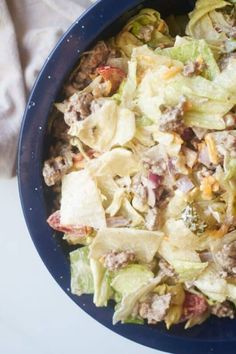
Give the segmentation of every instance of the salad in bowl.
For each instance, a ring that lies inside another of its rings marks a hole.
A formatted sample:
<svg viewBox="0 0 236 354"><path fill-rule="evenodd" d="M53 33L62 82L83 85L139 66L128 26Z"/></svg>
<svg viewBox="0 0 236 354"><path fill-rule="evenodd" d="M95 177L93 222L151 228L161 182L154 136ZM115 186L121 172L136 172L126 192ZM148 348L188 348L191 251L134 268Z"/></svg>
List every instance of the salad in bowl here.
<svg viewBox="0 0 236 354"><path fill-rule="evenodd" d="M148 8L142 10L126 24L119 34L105 41L100 41L90 50L84 53L79 64L72 73L64 88L64 101L55 103L55 111L49 125L52 142L48 158L44 163L43 172L45 183L56 191L55 209L48 219L48 223L53 229L63 233L63 238L71 247L70 257L71 267L71 292L76 295L93 294L94 306L107 306L110 300L115 302L113 323L146 323L154 325L164 321L168 329L173 325L183 322L186 329L203 322L210 316L234 318L236 301L236 53L236 8L233 1L210 0L198 0L194 10L187 16L172 16L164 20L156 10Z"/></svg>

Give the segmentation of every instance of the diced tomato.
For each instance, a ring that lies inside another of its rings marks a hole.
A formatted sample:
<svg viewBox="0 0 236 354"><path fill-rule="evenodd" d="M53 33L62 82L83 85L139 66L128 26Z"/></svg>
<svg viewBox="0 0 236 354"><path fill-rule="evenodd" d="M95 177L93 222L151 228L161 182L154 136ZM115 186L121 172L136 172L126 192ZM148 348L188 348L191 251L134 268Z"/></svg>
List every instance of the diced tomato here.
<svg viewBox="0 0 236 354"><path fill-rule="evenodd" d="M105 81L110 81L112 85L112 90L113 92L117 90L122 82L126 76L125 72L121 69L116 67L106 66L101 66L97 68L97 70L98 74L102 76Z"/></svg>
<svg viewBox="0 0 236 354"><path fill-rule="evenodd" d="M185 292L185 298L183 306L183 315L185 319L190 319L188 318L194 317L200 315L205 312L208 308L208 306L207 302L203 296L196 295L189 292Z"/></svg>
<svg viewBox="0 0 236 354"><path fill-rule="evenodd" d="M85 226L62 225L61 222L60 210L58 210L48 217L47 221L50 227L57 231L61 232L75 236L82 237L87 236L90 232L91 234L92 229L91 227Z"/></svg>

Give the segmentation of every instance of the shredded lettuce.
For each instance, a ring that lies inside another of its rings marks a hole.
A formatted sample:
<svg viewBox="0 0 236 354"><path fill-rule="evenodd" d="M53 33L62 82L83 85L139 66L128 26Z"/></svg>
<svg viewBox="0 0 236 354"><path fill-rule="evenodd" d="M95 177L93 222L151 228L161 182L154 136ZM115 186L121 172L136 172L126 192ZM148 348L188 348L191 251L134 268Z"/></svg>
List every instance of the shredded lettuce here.
<svg viewBox="0 0 236 354"><path fill-rule="evenodd" d="M102 256L111 251L133 251L140 262L147 263L151 262L157 251L163 238L162 232L141 230L129 228L107 228L99 230L96 237L90 247L90 257L98 261Z"/></svg>
<svg viewBox="0 0 236 354"><path fill-rule="evenodd" d="M160 50L159 48L157 51L158 54L168 56L173 59L183 62L185 64L192 62L200 58L206 63L206 68L203 72L203 76L207 79L211 80L214 79L216 75L220 73L220 71L212 51L208 45L205 40L201 39L199 40L188 40L185 44L177 45L171 48L167 48Z"/></svg>
<svg viewBox="0 0 236 354"><path fill-rule="evenodd" d="M120 294L122 298L126 295L137 290L139 288L148 282L153 278L154 278L154 275L146 266L137 264L133 264L128 266L127 267L116 272L114 278L112 279L111 286L114 290Z"/></svg>
<svg viewBox="0 0 236 354"><path fill-rule="evenodd" d="M131 205L130 201L126 198L124 198L120 211L121 215L122 215L127 219L130 221L130 226L133 227L138 227L142 229L144 224L144 219L142 215Z"/></svg>
<svg viewBox="0 0 236 354"><path fill-rule="evenodd" d="M181 281L190 281L196 279L202 272L206 268L208 264L207 262L202 263L199 256L196 251L191 248L186 248L178 247L172 244L168 239L164 239L162 242L158 252L166 261L172 265L179 277Z"/></svg>
<svg viewBox="0 0 236 354"><path fill-rule="evenodd" d="M118 48L126 55L129 57L131 54L133 49L144 44L148 44L150 47L155 48L159 46L169 46L173 44L173 40L169 34L168 27L164 20L161 19L159 12L158 12L153 9L146 8L141 10L138 14L130 19L127 24L119 34L115 37L113 41L113 45Z"/></svg>
<svg viewBox="0 0 236 354"><path fill-rule="evenodd" d="M67 226L72 226L70 225L79 226L90 226L94 228L106 227L105 212L103 208L102 203L100 192L98 189L94 180L91 176L86 170L81 170L83 171L72 172L67 175L63 177L62 184L61 212L60 210L61 218L61 224Z"/></svg>
<svg viewBox="0 0 236 354"><path fill-rule="evenodd" d="M71 291L72 293L77 295L88 294L92 294L94 291L93 279L89 260L89 247L82 247L70 253L71 275Z"/></svg>
<svg viewBox="0 0 236 354"><path fill-rule="evenodd" d="M198 237L187 227L186 226L183 220L177 220L172 218L167 220L164 227L164 231L165 233L168 237L168 241L174 246L179 247L185 249L190 249L194 250L196 248L196 244L198 240Z"/></svg>
<svg viewBox="0 0 236 354"><path fill-rule="evenodd" d="M148 294L159 284L161 280L161 276L157 276L157 277L151 280L145 285L140 286L139 288L123 297L121 303L117 307L113 317L113 324L115 324L120 321L124 323L127 318L131 315L134 308L136 304L139 300L140 299Z"/></svg>
<svg viewBox="0 0 236 354"><path fill-rule="evenodd" d="M110 284L111 280L109 271L105 269L101 263L100 262L90 258L90 265L93 278L94 288L94 296L93 301L96 306L99 307L107 306L108 300L112 298L112 290L110 286Z"/></svg>
<svg viewBox="0 0 236 354"><path fill-rule="evenodd" d="M217 85L225 90L226 93L227 91L229 95L233 95L233 96L235 100L236 92L235 82L236 78L236 59L232 58L230 58L226 67L220 74L215 77L214 82Z"/></svg>
<svg viewBox="0 0 236 354"><path fill-rule="evenodd" d="M194 284L202 293L206 295L211 299L216 301L221 302L225 301L227 297L227 284L226 280L220 277L218 272L213 264L210 264L206 269L194 282Z"/></svg>
<svg viewBox="0 0 236 354"><path fill-rule="evenodd" d="M178 260L173 260L172 263L172 265L176 272L179 276L180 281L192 281L192 280L197 278L204 270L208 265L208 263L206 262L193 262Z"/></svg>
<svg viewBox="0 0 236 354"><path fill-rule="evenodd" d="M211 43L217 44L221 44L222 41L226 39L225 33L220 32L216 30L214 22L212 20L211 16L214 11L225 7L229 4L225 1L221 0L198 0L195 5L195 9L189 14L190 20L187 26L186 33L191 37L199 39L203 38Z"/></svg>
<svg viewBox="0 0 236 354"><path fill-rule="evenodd" d="M142 74L141 81L137 90L137 106L141 113L153 121L158 123L162 113L160 108L164 105L173 107L177 105L182 97L186 98L190 105L190 109L184 114L184 121L187 126L192 127L197 127L209 129L221 130L225 129L225 122L223 118L235 104L236 100L234 94L230 90L230 85L227 83L227 90L217 83L220 80L224 80L221 75L215 72L214 81L208 80L201 76L189 77L185 77L181 74L183 63L161 55L154 54L151 50L146 47L140 47L135 50L133 54L136 58L138 65L138 70L142 70ZM181 71L173 76L166 80L164 76L171 66Z"/></svg>
<svg viewBox="0 0 236 354"><path fill-rule="evenodd" d="M101 107L84 120L78 122L70 128L69 133L70 135L78 137L84 144L99 152L109 151L114 146L122 146L131 140L135 133L135 117L133 112L126 108L119 107L115 101L107 99Z"/></svg>
<svg viewBox="0 0 236 354"><path fill-rule="evenodd" d="M137 160L135 155L130 151L126 149L122 148L115 148L110 151L103 154L96 159L90 161L86 164L86 168L90 171L93 176L97 177L110 175L111 177L118 176L123 177L133 175L140 170L140 161Z"/></svg>

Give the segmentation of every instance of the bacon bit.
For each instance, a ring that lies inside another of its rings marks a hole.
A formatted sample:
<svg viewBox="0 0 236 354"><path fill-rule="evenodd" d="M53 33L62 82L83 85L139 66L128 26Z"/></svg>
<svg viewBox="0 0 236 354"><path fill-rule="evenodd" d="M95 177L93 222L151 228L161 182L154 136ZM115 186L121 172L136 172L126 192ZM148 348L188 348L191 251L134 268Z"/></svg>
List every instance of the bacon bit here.
<svg viewBox="0 0 236 354"><path fill-rule="evenodd" d="M179 67L172 66L172 67L168 69L168 71L163 74L163 79L166 80L167 80L173 77L182 71L183 70Z"/></svg>
<svg viewBox="0 0 236 354"><path fill-rule="evenodd" d="M75 236L82 237L89 235L93 230L94 229L88 226L84 226L76 225L77 226L71 225L62 225L61 223L61 219L60 210L59 210L51 214L47 220L47 222L51 228L52 228L57 231Z"/></svg>
<svg viewBox="0 0 236 354"><path fill-rule="evenodd" d="M226 234L228 233L229 227L228 225L224 224L219 228L221 229L215 230L208 232L208 235L215 238L221 238Z"/></svg>
<svg viewBox="0 0 236 354"><path fill-rule="evenodd" d="M211 162L214 164L218 164L218 156L216 146L214 141L211 135L209 134L208 133L205 137L205 141L207 145L209 157Z"/></svg>
<svg viewBox="0 0 236 354"><path fill-rule="evenodd" d="M189 292L185 292L185 298L183 306L183 314L184 320L192 318L200 315L207 311L208 307L208 306L207 302L203 296L196 295Z"/></svg>
<svg viewBox="0 0 236 354"><path fill-rule="evenodd" d="M107 65L108 66L101 66L97 68L97 73L102 76L105 81L110 81L112 91L115 92L119 87L121 83L126 77L126 76L125 72L121 69L116 67L112 67Z"/></svg>
<svg viewBox="0 0 236 354"><path fill-rule="evenodd" d="M200 187L201 192L202 190L202 198L205 200L211 200L213 196L213 193L211 192L216 192L218 191L220 187L219 184L213 176L206 176L208 177L204 177L202 181Z"/></svg>

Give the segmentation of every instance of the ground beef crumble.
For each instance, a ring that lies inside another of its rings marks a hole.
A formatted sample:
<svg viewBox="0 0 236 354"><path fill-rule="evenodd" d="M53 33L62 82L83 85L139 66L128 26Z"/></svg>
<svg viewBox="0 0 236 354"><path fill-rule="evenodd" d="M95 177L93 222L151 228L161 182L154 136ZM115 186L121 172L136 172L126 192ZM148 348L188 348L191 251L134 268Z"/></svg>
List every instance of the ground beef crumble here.
<svg viewBox="0 0 236 354"><path fill-rule="evenodd" d="M222 303L217 303L217 304L211 307L211 313L216 316L220 318L224 318L229 317L230 319L234 319L235 315L235 312L232 305L227 301L226 301Z"/></svg>
<svg viewBox="0 0 236 354"><path fill-rule="evenodd" d="M126 266L131 263L135 262L136 257L135 256L134 252L130 251L121 251L123 252L110 251L102 257L102 260L104 267L112 271L117 270Z"/></svg>
<svg viewBox="0 0 236 354"><path fill-rule="evenodd" d="M95 71L98 66L101 65L105 64L109 56L110 52L110 50L107 45L104 41L99 41L92 50L87 52L81 59L79 67L73 74L70 80L72 84L77 90L81 90L89 84L92 80L91 81L91 76Z"/></svg>
<svg viewBox="0 0 236 354"><path fill-rule="evenodd" d="M223 269L229 275L236 276L236 241L234 241L232 242L224 245L221 250L216 253L215 256L215 257L217 261Z"/></svg>
<svg viewBox="0 0 236 354"><path fill-rule="evenodd" d="M70 151L67 151L65 154L60 156L54 157L44 162L43 171L43 175L46 185L51 186L55 185L56 183L60 181L63 176L68 172L73 165L72 155Z"/></svg>
<svg viewBox="0 0 236 354"><path fill-rule="evenodd" d="M163 295L153 294L146 299L146 301L142 302L139 304L138 313L140 317L147 320L148 324L155 324L163 320L169 308L171 300L171 294L167 294Z"/></svg>
<svg viewBox="0 0 236 354"><path fill-rule="evenodd" d="M187 77L191 77L195 75L199 75L203 72L206 67L206 65L204 61L202 60L194 60L196 61L189 62L185 65L183 71L183 75Z"/></svg>
<svg viewBox="0 0 236 354"><path fill-rule="evenodd" d="M183 96L180 100L179 104L175 106L165 106L161 107L162 114L160 117L159 127L160 131L167 132L171 131L176 132L180 134L182 134L185 128L186 128L184 124L183 118L185 111L186 100Z"/></svg>

